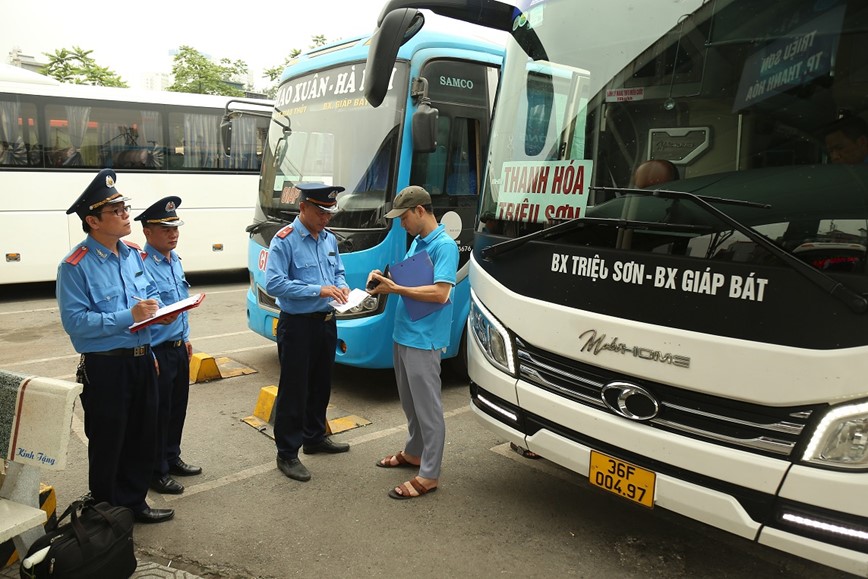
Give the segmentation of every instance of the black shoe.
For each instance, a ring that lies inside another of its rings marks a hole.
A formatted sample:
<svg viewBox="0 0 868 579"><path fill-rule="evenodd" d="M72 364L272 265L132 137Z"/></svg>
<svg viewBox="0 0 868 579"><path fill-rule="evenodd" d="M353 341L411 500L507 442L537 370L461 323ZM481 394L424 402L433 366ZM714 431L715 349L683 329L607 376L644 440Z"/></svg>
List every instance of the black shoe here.
<svg viewBox="0 0 868 579"><path fill-rule="evenodd" d="M277 466L282 473L289 478L303 482L307 482L311 479L311 475L307 468L297 458L291 459L284 459L278 455L277 460Z"/></svg>
<svg viewBox="0 0 868 579"><path fill-rule="evenodd" d="M185 463L182 459L178 458L175 462L169 465L169 473L176 476L192 476L202 474L202 468L198 466L192 466Z"/></svg>
<svg viewBox="0 0 868 579"><path fill-rule="evenodd" d="M303 445L303 450L304 454L329 453L333 454L346 452L349 451L350 447L349 443L339 442L335 442L328 438L324 438L322 441L316 444L308 445Z"/></svg>
<svg viewBox="0 0 868 579"><path fill-rule="evenodd" d="M154 491L165 494L182 494L184 491L184 486L169 476L167 475L151 482L150 487Z"/></svg>
<svg viewBox="0 0 868 579"><path fill-rule="evenodd" d="M174 509L155 509L147 507L146 509L135 513L135 520L138 522L148 524L159 523L167 521L173 518L174 514Z"/></svg>

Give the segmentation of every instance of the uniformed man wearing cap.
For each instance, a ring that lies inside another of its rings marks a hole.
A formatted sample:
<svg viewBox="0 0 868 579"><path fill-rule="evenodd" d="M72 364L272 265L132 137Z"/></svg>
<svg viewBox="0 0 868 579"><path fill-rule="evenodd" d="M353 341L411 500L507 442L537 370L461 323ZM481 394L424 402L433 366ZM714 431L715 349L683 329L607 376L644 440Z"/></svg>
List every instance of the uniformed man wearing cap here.
<svg viewBox="0 0 868 579"><path fill-rule="evenodd" d="M276 336L281 367L274 421L274 432L277 451L277 466L287 477L301 481L310 481L310 473L297 457L301 448L305 454L347 452L350 445L326 437L326 410L330 396L332 367L334 362L337 333L334 311L329 302L345 303L349 290L334 234L325 228L333 214L337 212L337 196L344 188L320 183L298 183L290 193L300 199L299 213L291 224L280 230L270 242L266 271L266 292L275 297L281 310Z"/></svg>
<svg viewBox="0 0 868 579"><path fill-rule="evenodd" d="M128 200L114 188L117 177L111 169L103 169L66 212L78 214L87 237L63 259L58 268L56 291L62 323L76 351L82 354L77 376L84 388L81 395L85 430L88 440L89 486L93 499L132 509L138 522L156 523L172 519L173 509L152 509L145 503L155 457L157 402L157 379L149 326L132 333L129 325L152 318L159 306L157 288L145 270L140 253L120 240L131 232Z"/></svg>
<svg viewBox="0 0 868 579"><path fill-rule="evenodd" d="M431 284L411 287L399 285L376 269L369 277L379 282L370 294L394 294L400 296L395 315L393 360L399 395L408 423L408 436L403 449L378 461L377 466L387 468L411 466L418 467L418 475L390 490L389 497L400 500L417 498L437 489L445 443L445 421L442 408L440 368L441 354L449 345L453 310L450 298L456 280L459 251L455 241L435 219L430 194L421 186L409 186L400 191L386 217L400 219L401 226L414 238L406 258L426 250L433 264L433 280ZM415 320L411 320L404 300L409 298L418 301L446 305Z"/></svg>
<svg viewBox="0 0 868 579"><path fill-rule="evenodd" d="M158 363L159 402L156 459L151 488L160 493L181 494L185 488L170 475L189 476L201 474L201 467L189 465L181 459L180 447L189 396L189 365L192 349L187 312L182 312L172 324L154 326L152 330L152 348ZM178 196L168 196L156 202L134 219L141 222L146 242L143 253L144 265L157 287L162 304L169 305L189 297L189 286L176 250L182 222L175 211L182 204Z"/></svg>

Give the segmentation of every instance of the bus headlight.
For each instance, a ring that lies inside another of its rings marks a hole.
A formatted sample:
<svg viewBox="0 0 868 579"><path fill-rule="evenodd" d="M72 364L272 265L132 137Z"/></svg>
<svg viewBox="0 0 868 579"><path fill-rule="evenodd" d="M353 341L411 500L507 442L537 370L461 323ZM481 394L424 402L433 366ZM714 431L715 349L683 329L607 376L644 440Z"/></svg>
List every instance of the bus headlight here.
<svg viewBox="0 0 868 579"><path fill-rule="evenodd" d="M471 288L471 303L468 321L468 326L475 341L489 361L501 370L515 376L515 368L512 341L506 329L479 301L475 293Z"/></svg>
<svg viewBox="0 0 868 579"><path fill-rule="evenodd" d="M868 469L868 401L859 403L844 405L830 409L817 426L803 456L803 460L820 465L854 469Z"/></svg>
<svg viewBox="0 0 868 579"><path fill-rule="evenodd" d="M367 316L376 313L381 309L380 304L380 295L375 296L368 296L358 305L342 313L337 313L338 318L346 319Z"/></svg>

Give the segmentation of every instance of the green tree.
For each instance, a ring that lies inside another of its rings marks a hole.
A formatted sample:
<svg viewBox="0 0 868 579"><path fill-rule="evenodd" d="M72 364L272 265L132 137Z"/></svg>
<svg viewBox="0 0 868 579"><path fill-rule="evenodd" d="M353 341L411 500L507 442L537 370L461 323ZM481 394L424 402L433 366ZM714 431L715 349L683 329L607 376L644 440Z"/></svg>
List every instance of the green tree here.
<svg viewBox="0 0 868 579"><path fill-rule="evenodd" d="M230 96L244 96L244 80L248 71L247 63L240 60L232 61L225 58L216 63L190 46L183 45L179 47L178 53L174 56L172 71L174 81L167 91Z"/></svg>
<svg viewBox="0 0 868 579"><path fill-rule="evenodd" d="M301 49L296 48L291 50L288 56L284 59L283 64L268 68L263 70L263 77L275 84L266 89L265 94L272 99L276 96L277 88L277 83L283 71L292 60L302 53ZM328 43L328 41L324 35L316 35L311 37L311 43L308 49L313 49Z"/></svg>
<svg viewBox="0 0 868 579"><path fill-rule="evenodd" d="M71 51L65 48L55 50L54 54L42 53L49 58L49 63L40 69L42 73L64 83L117 87L128 87L121 77L107 67L98 66L91 56L92 50L85 50L77 46L73 46Z"/></svg>

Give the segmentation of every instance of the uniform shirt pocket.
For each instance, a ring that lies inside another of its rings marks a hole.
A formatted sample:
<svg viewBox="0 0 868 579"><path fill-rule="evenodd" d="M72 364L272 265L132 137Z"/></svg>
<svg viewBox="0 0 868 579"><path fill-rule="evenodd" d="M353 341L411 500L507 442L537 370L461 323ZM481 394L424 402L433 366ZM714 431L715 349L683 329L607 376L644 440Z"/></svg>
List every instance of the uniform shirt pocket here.
<svg viewBox="0 0 868 579"><path fill-rule="evenodd" d="M118 287L113 285L95 285L90 288L91 299L94 304L95 310L101 313L110 313L120 310L119 306L121 293Z"/></svg>
<svg viewBox="0 0 868 579"><path fill-rule="evenodd" d="M162 304L167 305L176 302L178 299L175 286L171 282L165 281L159 281L156 285Z"/></svg>
<svg viewBox="0 0 868 579"><path fill-rule="evenodd" d="M318 264L315 262L306 262L302 263L297 263L296 267L297 269L299 280L308 284L319 284L321 280Z"/></svg>

